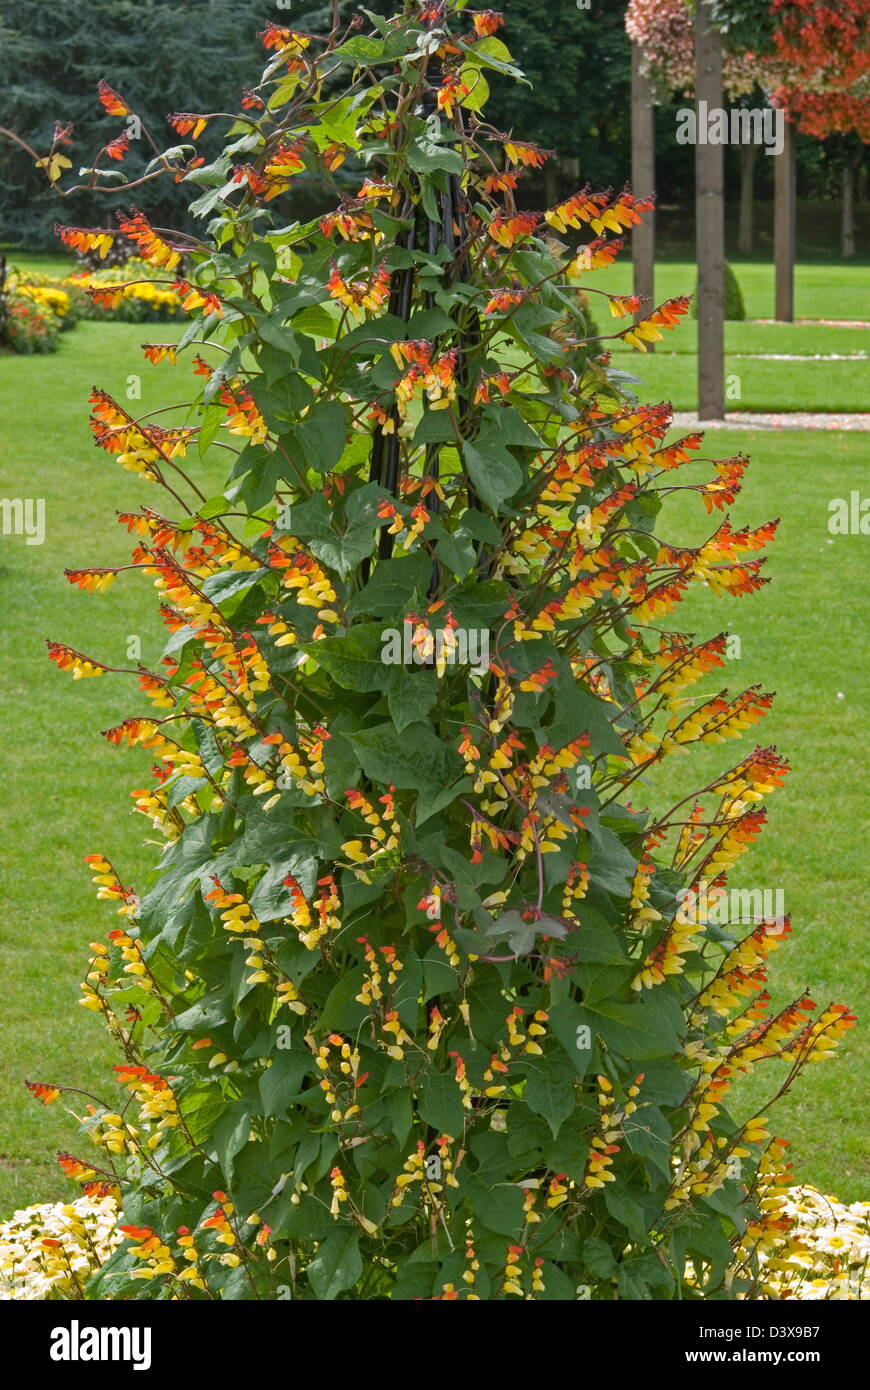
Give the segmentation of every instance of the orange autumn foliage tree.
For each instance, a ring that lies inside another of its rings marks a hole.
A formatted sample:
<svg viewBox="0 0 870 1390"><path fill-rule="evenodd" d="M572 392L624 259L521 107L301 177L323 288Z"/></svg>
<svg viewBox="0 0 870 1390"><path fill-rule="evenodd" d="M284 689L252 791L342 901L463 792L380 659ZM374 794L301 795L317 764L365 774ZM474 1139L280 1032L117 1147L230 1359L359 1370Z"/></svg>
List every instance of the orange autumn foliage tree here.
<svg viewBox="0 0 870 1390"><path fill-rule="evenodd" d="M697 641L672 623L681 600L698 583L731 600L757 591L775 523L737 529L727 517L749 461L699 458L700 434L670 440L671 408L636 404L589 333L580 291L648 208L629 192L583 190L544 213L517 212L514 188L548 153L486 123L488 73L517 75L498 14L453 3L408 3L393 20L340 26L320 38L270 24L262 36L269 64L228 129L225 154L204 166L193 142L215 113L173 114L179 144L156 158L155 171L201 187L202 240L172 234L132 207L117 228L60 228L66 243L101 247L124 235L175 284L184 255L183 292L193 321L178 341L144 344L147 361L173 363L191 397L176 413L136 415L99 388L92 393L94 442L154 490L152 502L119 518L136 540L130 567L71 570L69 581L97 594L130 568L155 583L167 642L161 662L131 673L140 695L108 742L148 750L155 773L134 804L167 847L141 896L107 857L88 856L99 893L123 919L92 949L81 1002L104 1020L122 1055L103 1097L90 1096L80 1144L59 1161L86 1190L118 1194L125 1240L90 1287L94 1298L510 1299L759 1297L769 1291L759 1256L788 1243L783 1142L730 1099L735 1081L773 1060L789 1064L782 1094L810 1061L826 1057L854 1020L846 1008L801 998L775 1011L766 990L768 956L788 939L788 921L714 920L713 901L765 825L764 803L789 769L773 747L751 748L692 797L654 810L658 765L672 753L736 738L760 723L772 700L765 691L697 693L725 664L725 635ZM603 293L619 336L638 349L679 323L687 298L657 307ZM711 521L706 541L691 547L665 531L673 491L692 492ZM333 211L300 226L284 198L304 170L334 192ZM49 656L75 677L106 677L113 662L52 641ZM74 1092L74 1076L30 1085L44 1104ZM228 458L225 486L206 497L200 468Z"/></svg>

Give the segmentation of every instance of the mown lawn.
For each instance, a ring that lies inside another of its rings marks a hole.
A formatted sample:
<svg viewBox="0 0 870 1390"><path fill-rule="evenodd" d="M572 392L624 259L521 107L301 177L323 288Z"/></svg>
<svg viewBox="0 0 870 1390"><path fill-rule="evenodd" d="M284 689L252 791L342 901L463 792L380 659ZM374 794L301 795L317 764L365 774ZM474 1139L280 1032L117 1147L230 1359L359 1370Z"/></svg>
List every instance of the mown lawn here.
<svg viewBox="0 0 870 1390"><path fill-rule="evenodd" d="M114 1057L99 1023L76 1004L88 940L101 939L119 921L96 897L81 856L100 850L110 856L137 887L157 850L143 847L149 826L132 811L128 793L147 778L148 758L113 749L98 732L145 707L132 677L111 677L75 682L46 658L45 638L58 639L119 667L135 665L126 658L128 637L140 637L143 661L156 661L162 646L152 589L140 575L128 574L102 596L85 595L65 582L63 568L129 562L131 539L114 512L157 500L153 486L122 470L109 455L92 447L87 422L89 388L98 383L124 401L128 375L140 374L144 408L178 398L183 372L148 365L137 344L178 334L177 326L84 323L63 336L56 356L0 358L0 437L3 451L0 496L46 499L46 541L30 547L22 537L0 537L0 742L5 754L0 800L5 846L0 865L0 950L3 960L0 997L0 1216L16 1205L71 1192L51 1158L56 1149L75 1146L75 1127L58 1104L45 1111L25 1093L23 1079L61 1080L87 1089L103 1083Z"/></svg>
<svg viewBox="0 0 870 1390"><path fill-rule="evenodd" d="M784 891L785 910L792 915L793 937L771 957L771 991L780 1005L809 987L818 1005L844 1001L859 1013L859 1027L850 1034L837 1061L814 1064L787 1100L776 1107L774 1131L794 1141L791 1156L800 1174L849 1201L870 1193L870 1101L866 1084L870 1047L868 988L863 941L870 904L866 872L867 808L863 766L870 756L866 729L870 695L870 641L866 621L867 537L828 535L828 502L859 488L866 496L866 434L778 432L774 434L722 431L708 433L704 453L723 458L742 450L753 456L743 493L732 510L735 526L782 518L768 566L771 581L758 595L732 600L694 593L677 609L669 625L708 636L725 629L740 639L740 657L700 688L712 694L727 685L734 693L756 683L778 695L772 712L742 740L701 748L664 765L638 803L665 809L736 762L755 744L775 744L793 766L782 790L768 800L769 824L754 849L739 862L730 886ZM692 494L675 494L656 527L661 536L695 544L710 532L710 520ZM776 1092L782 1073L760 1071L744 1089L746 1110L755 1110ZM710 466L698 463L681 470L680 482L705 477Z"/></svg>
<svg viewBox="0 0 870 1390"><path fill-rule="evenodd" d="M75 1127L58 1104L46 1111L25 1095L23 1079L56 1080L105 1091L108 1069L116 1059L97 1021L75 1004L88 939L103 938L117 919L95 897L80 856L100 850L117 862L127 880L139 887L156 854L143 819L129 812L129 790L140 785L148 759L110 748L97 732L142 707L131 677L74 682L47 662L43 640L51 635L109 662L126 665L127 638L138 634L146 662L157 658L159 641L152 594L146 582L132 575L98 598L83 595L63 581L63 567L125 562L130 538L114 521L114 512L151 500L152 489L90 446L86 422L88 389L96 382L123 398L129 374L141 374L144 408L180 399L185 373L143 364L138 343L173 336L172 327L85 324L63 337L56 357L0 359L0 435L3 441L2 495L46 498L47 540L40 548L13 537L0 540L0 591L4 606L0 675L0 740L6 756L0 803L7 843L0 874L2 971L0 996L0 1216L31 1201L71 1194L51 1159L57 1148L76 1148ZM736 521L783 515L783 526L770 569L774 582L757 598L729 604L696 598L674 622L710 633L730 622L742 641L742 659L727 676L736 688L759 680L781 696L759 739L778 743L795 763L790 785L773 801L770 827L740 883L784 889L796 936L774 961L777 999L811 984L820 1003L839 998L861 1009L866 991L862 938L868 905L863 859L867 817L861 779L870 668L862 611L866 560L861 538L827 536L827 500L860 486L867 438L857 435L735 435L711 434L709 453L724 456L744 447L757 458ZM794 1139L794 1157L802 1175L845 1198L868 1196L866 1031L850 1038L839 1061L818 1066L781 1113L775 1129ZM749 748L746 741L681 760L650 793L657 807L705 781L704 771ZM669 510L668 534L680 541L696 534L694 499L682 493ZM757 1108L766 1093L754 1088L745 1105Z"/></svg>
<svg viewBox="0 0 870 1390"><path fill-rule="evenodd" d="M818 264L798 263L795 275L795 317L819 320L870 321L870 296L868 292L868 266L860 260L846 263ZM747 319L772 319L774 315L774 270L770 262L736 260L732 263L743 294ZM663 260L656 265L655 296L657 301L676 296L694 293L696 286L696 265L690 260ZM618 261L605 271L598 271L589 277L590 287L623 294L632 293L632 266L628 258Z"/></svg>
<svg viewBox="0 0 870 1390"><path fill-rule="evenodd" d="M725 413L745 411L795 411L852 413L866 411L870 405L870 359L858 361L768 360L757 357L725 355ZM653 354L614 355L614 364L638 378L642 384L633 388L641 400L652 402L667 400L678 410L695 411L698 403L697 355L688 353L668 352L669 341L659 345Z"/></svg>
<svg viewBox="0 0 870 1390"><path fill-rule="evenodd" d="M727 321L725 325L725 347L728 354L783 354L806 357L830 354L845 356L870 355L870 329L833 326L814 322L788 323L763 323L747 321ZM697 322L688 316L681 321L680 331L667 333L656 347L656 353L696 354L697 350ZM611 321L607 308L598 311L599 326L603 333L609 331ZM618 340L612 344L612 350L628 354L635 350Z"/></svg>
<svg viewBox="0 0 870 1390"><path fill-rule="evenodd" d="M758 323L773 314L773 271L771 265L746 262L734 266L743 291L748 321L728 321L725 326L726 372L726 411L764 411L865 412L870 402L870 329L833 326L824 322ZM677 410L697 409L697 322L687 317L678 331L665 331L653 353L641 355L619 341L607 342L620 366L644 380L638 396L647 401L669 400ZM799 264L796 270L796 316L814 320L870 320L867 266L852 264L827 266ZM666 261L656 267L655 302L695 291L695 266L687 261ZM624 295L632 291L631 264L618 264L590 278L590 287ZM590 307L601 333L606 336L624 325L613 319L600 295L590 294ZM808 359L835 354L846 360L773 360L758 354L775 354Z"/></svg>

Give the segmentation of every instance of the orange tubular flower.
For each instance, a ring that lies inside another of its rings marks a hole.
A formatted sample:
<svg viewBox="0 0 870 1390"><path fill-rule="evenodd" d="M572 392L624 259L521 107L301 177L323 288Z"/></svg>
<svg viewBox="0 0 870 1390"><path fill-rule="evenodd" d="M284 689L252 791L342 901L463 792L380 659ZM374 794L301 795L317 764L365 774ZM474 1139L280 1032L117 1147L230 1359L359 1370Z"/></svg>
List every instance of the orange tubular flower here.
<svg viewBox="0 0 870 1390"><path fill-rule="evenodd" d="M90 593L103 592L113 583L117 576L117 570L106 568L72 570L68 569L64 571L65 576L69 582L84 591Z"/></svg>
<svg viewBox="0 0 870 1390"><path fill-rule="evenodd" d="M444 79L437 93L437 106L439 110L444 111L448 118L452 117L455 104L469 94L469 87L455 74L448 74Z"/></svg>
<svg viewBox="0 0 870 1390"><path fill-rule="evenodd" d="M664 470L669 470L689 461L689 451L698 449L703 441L703 433L693 433L658 451L651 457L654 465Z"/></svg>
<svg viewBox="0 0 870 1390"><path fill-rule="evenodd" d="M71 670L75 679L104 675L109 668L102 664L93 661L74 649L59 643L47 641L49 657L57 665L60 670Z"/></svg>
<svg viewBox="0 0 870 1390"><path fill-rule="evenodd" d="M166 359L174 366L177 359L177 353L176 346L171 344L141 344L143 353L147 360L155 365Z"/></svg>
<svg viewBox="0 0 870 1390"><path fill-rule="evenodd" d="M125 296L125 285L120 285L101 287L86 287L85 292L95 305L101 308L112 310L118 307Z"/></svg>
<svg viewBox="0 0 870 1390"><path fill-rule="evenodd" d="M89 229L55 223L54 228L55 233L64 244L81 254L96 252L103 260L113 244L118 232L102 229Z"/></svg>
<svg viewBox="0 0 870 1390"><path fill-rule="evenodd" d="M364 212L337 211L322 218L320 224L320 228L324 236L331 237L336 231L343 240L351 242L371 239L374 229L374 224L369 214Z"/></svg>
<svg viewBox="0 0 870 1390"><path fill-rule="evenodd" d="M102 79L98 84L98 94L100 102L110 115L125 117L132 113L132 109L123 97L118 94L111 86Z"/></svg>
<svg viewBox="0 0 870 1390"><path fill-rule="evenodd" d="M129 148L129 137L126 132L111 141L106 147L106 152L109 157L117 161L122 161Z"/></svg>
<svg viewBox="0 0 870 1390"><path fill-rule="evenodd" d="M534 233L541 221L541 215L536 212L525 212L511 218L507 218L498 213L489 226L489 234L491 239L507 249L513 247L518 240Z"/></svg>
<svg viewBox="0 0 870 1390"><path fill-rule="evenodd" d="M669 328L677 326L681 317L687 313L691 302L691 296L678 296L666 301L650 315L650 320L653 324Z"/></svg>
<svg viewBox="0 0 870 1390"><path fill-rule="evenodd" d="M629 345L640 351L646 351L646 342L661 340L660 328L670 329L678 325L680 317L687 312L691 301L690 297L682 296L667 301L652 313L637 323L633 327L622 334L623 340Z"/></svg>
<svg viewBox="0 0 870 1390"><path fill-rule="evenodd" d="M382 308L388 299L390 291L390 273L384 266L378 269L373 278L367 280L347 281L340 274L337 267L333 266L332 274L328 283L330 295L350 310L356 317L362 317L365 310L376 312Z"/></svg>
<svg viewBox="0 0 870 1390"><path fill-rule="evenodd" d="M167 118L169 123L179 135L190 135L193 140L197 139L206 128L209 118L191 113L174 113Z"/></svg>
<svg viewBox="0 0 870 1390"><path fill-rule="evenodd" d="M228 418L227 429L232 434L249 437L253 444L260 444L266 439L268 432L265 422L249 392L238 382L234 382L220 392L220 401L227 408Z"/></svg>
<svg viewBox="0 0 870 1390"><path fill-rule="evenodd" d="M213 313L221 318L223 314L223 308L220 300L217 295L212 292L192 285L184 280L178 280L172 284L172 289L182 296L182 308L188 312L198 308L204 308L209 314Z"/></svg>
<svg viewBox="0 0 870 1390"><path fill-rule="evenodd" d="M569 277L575 277L589 271L605 268L614 262L624 244L621 239L610 240L600 237L581 247L573 261L566 267L566 272Z"/></svg>
<svg viewBox="0 0 870 1390"><path fill-rule="evenodd" d="M523 302L525 295L523 291L511 291L503 290L495 294L488 302L483 312L488 315L498 312L505 312Z"/></svg>
<svg viewBox="0 0 870 1390"><path fill-rule="evenodd" d="M488 175L484 183L484 190L488 195L506 191L512 191L516 189L519 183L519 174L506 171Z"/></svg>
<svg viewBox="0 0 870 1390"><path fill-rule="evenodd" d="M155 232L147 218L140 212L133 209L130 216L119 215L119 231L136 245L141 256L151 264L171 270L177 266L181 258L181 251L171 246Z"/></svg>
<svg viewBox="0 0 870 1390"><path fill-rule="evenodd" d="M739 455L729 459L715 462L714 467L717 475L715 479L703 486L702 496L707 513L711 513L714 507L721 510L733 503L741 489L743 476L749 463L749 458L745 455Z"/></svg>
<svg viewBox="0 0 870 1390"><path fill-rule="evenodd" d="M516 140L507 140L504 144L505 153L509 163L534 168L540 168L551 156L554 151L545 151L534 143Z"/></svg>
<svg viewBox="0 0 870 1390"><path fill-rule="evenodd" d="M505 24L504 14L490 10L485 10L473 15L473 23L476 35L481 38L493 35Z"/></svg>
<svg viewBox="0 0 870 1390"><path fill-rule="evenodd" d="M563 233L570 227L577 229L583 223L588 223L599 236L608 231L618 234L625 228L639 224L641 220L637 212L637 208L647 208L650 204L636 202L626 190L616 199L611 200L607 194L591 194L585 188L545 215L547 221L558 232Z"/></svg>
<svg viewBox="0 0 870 1390"><path fill-rule="evenodd" d="M268 156L264 171L265 179L259 179L250 165L246 167L248 181L255 192L263 192L265 202L287 190L293 177L305 168L303 154L305 143L304 137L292 141L282 140L278 147Z"/></svg>
<svg viewBox="0 0 870 1390"><path fill-rule="evenodd" d="M641 304L640 296L632 295L628 296L613 296L608 299L608 304L612 317L621 318L638 312Z"/></svg>
<svg viewBox="0 0 870 1390"><path fill-rule="evenodd" d="M520 682L519 687L520 691L528 693L541 693L549 682L557 677L557 673L552 663L549 659L544 665Z"/></svg>
<svg viewBox="0 0 870 1390"><path fill-rule="evenodd" d="M57 1087L41 1083L26 1082L25 1086L41 1103L47 1106L53 1103L61 1095L61 1090Z"/></svg>
<svg viewBox="0 0 870 1390"><path fill-rule="evenodd" d="M270 22L258 36L265 48L286 55L296 57L301 56L310 44L310 39L304 35Z"/></svg>
<svg viewBox="0 0 870 1390"><path fill-rule="evenodd" d="M57 1162L67 1177L80 1182L86 1183L96 1177L95 1170L84 1162L66 1152L62 1152L57 1155Z"/></svg>

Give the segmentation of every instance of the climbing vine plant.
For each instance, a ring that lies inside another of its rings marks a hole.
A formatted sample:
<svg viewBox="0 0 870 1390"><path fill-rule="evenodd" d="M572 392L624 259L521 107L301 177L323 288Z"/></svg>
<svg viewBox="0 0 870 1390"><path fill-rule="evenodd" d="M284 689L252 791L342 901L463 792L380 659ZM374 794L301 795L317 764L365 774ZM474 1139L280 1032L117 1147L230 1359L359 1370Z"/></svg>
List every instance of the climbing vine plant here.
<svg viewBox="0 0 870 1390"><path fill-rule="evenodd" d="M122 1053L104 1097L55 1083L28 1083L39 1099L84 1109L81 1146L59 1162L87 1191L117 1196L125 1240L90 1286L94 1298L508 1299L760 1297L766 1291L761 1256L786 1239L784 1143L728 1099L734 1081L775 1058L780 1095L810 1060L826 1056L854 1019L842 1005L768 1007L766 959L789 935L788 920L712 920L730 870L764 827L763 801L789 770L774 748L760 746L667 812L653 809L658 765L672 753L737 737L764 717L772 697L758 688L706 695L691 688L725 664L726 636L699 641L667 624L693 584L732 599L757 591L775 523L737 529L727 519L748 459L701 459L699 433L668 442L671 408L637 404L589 322L590 298L615 318L612 334L638 349L678 323L688 299L653 306L586 287L590 272L611 262L650 204L586 188L545 213L517 209L522 177L549 153L486 123L491 75L520 79L496 12L411 2L393 20L354 17L321 38L270 24L261 35L269 63L237 115L181 112L169 117L178 139L137 183L168 175L194 187L202 240L155 227L133 206L111 228L58 227L67 246L98 253L124 240L176 285L192 318L179 341L144 344L148 362L176 362L192 394L177 410L138 415L99 388L92 395L94 442L153 489L148 503L119 517L136 539L130 566L68 571L69 582L96 593L131 569L154 581L168 638L160 663L129 672L140 702L105 738L150 752L155 776L134 802L166 847L142 898L104 855L88 856L101 896L123 920L92 948L81 1004L102 1017ZM689 492L709 516L709 537L696 547L664 536L668 497ZM318 180L333 209L305 225L289 219L287 196L302 177ZM50 658L76 677L107 676L112 664L51 641ZM215 122L228 125L224 153L206 165L194 141ZM102 84L103 106L127 125L136 113L126 97ZM60 187L55 145L42 165Z"/></svg>

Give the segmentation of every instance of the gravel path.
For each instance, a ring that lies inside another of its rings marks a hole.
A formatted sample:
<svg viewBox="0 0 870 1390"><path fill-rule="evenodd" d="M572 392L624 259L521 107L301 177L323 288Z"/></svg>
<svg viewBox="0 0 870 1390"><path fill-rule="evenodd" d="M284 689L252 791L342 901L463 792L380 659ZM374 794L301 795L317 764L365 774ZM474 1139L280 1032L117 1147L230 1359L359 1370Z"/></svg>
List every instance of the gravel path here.
<svg viewBox="0 0 870 1390"><path fill-rule="evenodd" d="M794 320L795 324L803 326L821 325L835 327L861 329L870 329L870 322L863 320L849 320L819 319L802 317ZM748 319L744 322L766 325L776 324L784 322L771 319Z"/></svg>
<svg viewBox="0 0 870 1390"><path fill-rule="evenodd" d="M725 419L699 421L696 412L674 412L674 427L684 428L697 426L704 429L726 428L768 430L820 430L843 431L870 431L870 413L746 412L729 413Z"/></svg>
<svg viewBox="0 0 870 1390"><path fill-rule="evenodd" d="M825 354L759 353L729 353L727 357L742 358L748 358L756 360L793 361L868 361L868 352L860 351L848 354L830 353Z"/></svg>

